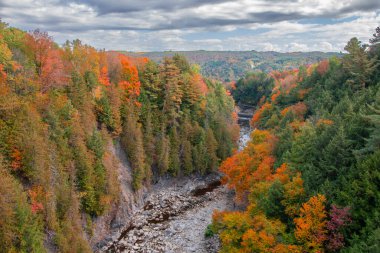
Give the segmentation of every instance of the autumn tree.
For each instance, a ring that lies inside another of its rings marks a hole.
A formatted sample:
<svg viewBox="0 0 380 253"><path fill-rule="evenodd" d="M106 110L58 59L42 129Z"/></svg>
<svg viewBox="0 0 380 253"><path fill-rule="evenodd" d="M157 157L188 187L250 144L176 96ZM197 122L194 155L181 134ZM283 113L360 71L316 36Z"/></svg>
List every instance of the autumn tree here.
<svg viewBox="0 0 380 253"><path fill-rule="evenodd" d="M67 77L64 72L64 69L60 51L58 50L51 37L46 33L36 30L27 37L27 44L30 49L31 58L36 67L36 71L38 76L41 83L41 91L44 92L48 91L50 88L64 85L67 81Z"/></svg>
<svg viewBox="0 0 380 253"><path fill-rule="evenodd" d="M120 54L119 56L121 64L121 75L119 83L119 86L124 90L125 90L127 98L130 99L136 99L140 94L140 86L141 86L138 74L138 72L137 68L131 61L127 56Z"/></svg>
<svg viewBox="0 0 380 253"><path fill-rule="evenodd" d="M303 204L300 210L300 217L294 219L296 226L295 235L298 241L299 241L304 245L304 249L310 252L320 252L323 248L323 243L327 240L326 233L327 233L326 226L326 222L327 214L325 208L325 204L326 198L322 195L318 195L310 198L307 202Z"/></svg>
<svg viewBox="0 0 380 253"><path fill-rule="evenodd" d="M337 251L343 247L344 245L344 237L341 231L346 226L351 222L351 219L349 211L350 207L340 208L334 205L332 205L329 214L329 220L326 225L328 231L327 248L331 251Z"/></svg>
<svg viewBox="0 0 380 253"><path fill-rule="evenodd" d="M110 83L108 75L108 70L107 66L103 66L102 68L101 66L99 77L99 83L105 86L110 86Z"/></svg>

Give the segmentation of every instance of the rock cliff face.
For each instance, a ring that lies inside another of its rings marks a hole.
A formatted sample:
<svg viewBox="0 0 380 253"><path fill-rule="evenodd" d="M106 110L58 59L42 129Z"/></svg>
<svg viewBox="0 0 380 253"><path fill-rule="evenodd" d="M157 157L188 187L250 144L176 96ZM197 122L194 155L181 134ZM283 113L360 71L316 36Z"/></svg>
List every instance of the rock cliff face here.
<svg viewBox="0 0 380 253"><path fill-rule="evenodd" d="M94 250L96 251L107 243L114 240L116 235L119 234L128 223L134 213L144 205L144 198L147 197L149 190L145 187L136 192L132 188L132 171L126 155L121 146L119 141L115 141L115 143L109 143L108 149L118 161L118 179L120 190L119 200L106 215L101 216L94 220L93 225L93 234L90 240Z"/></svg>

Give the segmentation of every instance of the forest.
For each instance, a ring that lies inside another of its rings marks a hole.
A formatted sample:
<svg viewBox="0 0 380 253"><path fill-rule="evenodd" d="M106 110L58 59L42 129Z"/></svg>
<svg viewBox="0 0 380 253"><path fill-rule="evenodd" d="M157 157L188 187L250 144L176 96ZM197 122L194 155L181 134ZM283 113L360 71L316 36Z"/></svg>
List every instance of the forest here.
<svg viewBox="0 0 380 253"><path fill-rule="evenodd" d="M143 57L135 58L114 52L98 50L77 40L69 41L60 46L45 32L37 30L28 33L0 22L0 236L1 252L92 252L89 241L93 232L92 222L95 218L108 213L118 204L120 193L120 183L118 179L116 157L109 147L120 142L132 168L133 189L137 191L164 176L181 176L191 174L204 174L217 170L220 162L230 156L236 145L239 128L236 122L233 99L221 83L206 80L201 76L199 66L190 64L181 54L166 58L159 64Z"/></svg>
<svg viewBox="0 0 380 253"><path fill-rule="evenodd" d="M334 57L314 64L287 71L275 71L267 75L260 73L249 74L234 85L231 92L237 102L254 106L256 110L250 123L253 129L249 143L244 150L229 157L221 164L220 169L225 175L224 182L237 193L235 199L242 206L241 210L231 211L218 211L214 213L211 232L219 234L222 244L221 252L371 252L380 252L380 67L380 28L378 27L368 45L364 44L356 38L352 38L345 47L347 53L341 58Z"/></svg>
<svg viewBox="0 0 380 253"><path fill-rule="evenodd" d="M38 30L26 32L0 21L0 246L0 252L92 252L91 239L94 233L94 220L112 214L119 204L122 193L118 157L114 150L120 146L130 165L133 191L138 194L163 179L179 180L191 175L201 176L212 173L223 175L222 181L234 194L234 210L216 210L205 234L219 236L222 253L247 252L299 253L310 252L380 252L380 26L376 29L368 45L353 37L345 47L346 54L328 54L310 53L310 58L301 58L298 53L280 56L266 65L260 57L256 71L247 73L252 59L250 53L239 52L231 62L223 58L221 63L209 60L201 66L191 62L183 54L173 53L157 61L137 53L132 55L124 52L99 50L76 39L59 46L48 33ZM250 124L252 130L247 147L238 152L239 127L235 104L255 108ZM239 69L231 74L230 64ZM269 59L277 53L267 52ZM208 55L200 52L201 58Z"/></svg>

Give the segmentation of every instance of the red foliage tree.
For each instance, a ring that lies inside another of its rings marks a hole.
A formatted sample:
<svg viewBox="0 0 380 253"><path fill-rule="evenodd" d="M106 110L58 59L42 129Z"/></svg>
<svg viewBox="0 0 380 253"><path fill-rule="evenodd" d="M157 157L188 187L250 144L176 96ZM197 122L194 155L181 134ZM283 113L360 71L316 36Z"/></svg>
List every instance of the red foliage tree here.
<svg viewBox="0 0 380 253"><path fill-rule="evenodd" d="M46 63L42 66L41 74L42 90L44 92L53 87L56 87L63 86L67 80L67 77L65 76L63 63L61 59L61 53L59 50L53 49L54 50L50 50L48 54L46 59Z"/></svg>
<svg viewBox="0 0 380 253"><path fill-rule="evenodd" d="M320 62L316 68L316 70L320 75L324 75L327 71L329 67L329 62L328 60L324 60Z"/></svg>
<svg viewBox="0 0 380 253"><path fill-rule="evenodd" d="M349 211L350 209L349 207L339 208L337 206L333 205L332 204L331 209L329 214L330 220L328 221L326 226L329 232L327 242L327 248L331 251L337 251L343 247L344 245L344 237L341 231L342 228L351 222L351 219Z"/></svg>
<svg viewBox="0 0 380 253"><path fill-rule="evenodd" d="M35 64L37 74L41 83L41 91L44 92L48 91L50 88L59 86L64 85L67 80L67 78L64 73L64 67L60 53L60 52L56 47L50 36L45 32L40 32L38 29L33 32L26 37L26 43L32 58Z"/></svg>
<svg viewBox="0 0 380 253"><path fill-rule="evenodd" d="M28 193L31 203L31 209L33 213L36 213L43 210L44 209L43 205L40 201L39 199L44 195L43 190L41 186L34 186L33 188L28 191Z"/></svg>

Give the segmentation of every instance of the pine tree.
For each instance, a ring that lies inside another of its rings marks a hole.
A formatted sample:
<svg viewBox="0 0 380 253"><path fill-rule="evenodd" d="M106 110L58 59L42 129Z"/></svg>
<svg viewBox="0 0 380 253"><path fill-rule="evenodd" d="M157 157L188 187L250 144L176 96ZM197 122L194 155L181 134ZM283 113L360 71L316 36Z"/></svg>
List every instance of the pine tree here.
<svg viewBox="0 0 380 253"><path fill-rule="evenodd" d="M170 145L169 162L169 172L174 175L178 175L178 174L180 170L180 146L178 133L176 127L172 127L169 134Z"/></svg>
<svg viewBox="0 0 380 253"><path fill-rule="evenodd" d="M161 175L167 172L169 168L169 163L170 145L169 140L165 134L164 132L161 132L159 137L157 141L157 161L156 161L159 172Z"/></svg>
<svg viewBox="0 0 380 253"><path fill-rule="evenodd" d="M149 61L145 66L144 70L142 73L140 78L141 80L142 93L146 94L147 97L149 102L151 103L151 108L155 109L159 108L161 110L163 106L164 98L164 88L163 83L160 79L160 70L158 66L155 62L151 61Z"/></svg>
<svg viewBox="0 0 380 253"><path fill-rule="evenodd" d="M378 27L375 29L375 33L373 34L373 38L372 38L369 40L370 44L370 53L373 55L377 55L379 58L380 54L380 27Z"/></svg>
<svg viewBox="0 0 380 253"><path fill-rule="evenodd" d="M185 174L189 174L193 171L192 150L191 138L192 136L192 126L189 118L190 116L190 112L185 110L184 114L183 119L181 123L181 132L180 136L181 150L180 154L181 158L181 167L183 170Z"/></svg>
<svg viewBox="0 0 380 253"><path fill-rule="evenodd" d="M186 140L185 139L182 143L182 159L181 157L182 162L182 166L185 173L186 174L188 175L189 174L193 171L193 167L192 152L192 147L190 141Z"/></svg>
<svg viewBox="0 0 380 253"><path fill-rule="evenodd" d="M162 72L165 90L165 98L163 108L164 113L168 116L168 124L171 126L177 126L177 120L180 115L180 106L182 102L182 96L183 96L181 88L182 82L180 79L180 72L177 66L173 62L173 60L166 58L164 61L163 68Z"/></svg>
<svg viewBox="0 0 380 253"><path fill-rule="evenodd" d="M146 156L146 163L149 168L152 166L154 157L155 147L154 132L153 134L154 128L153 130L154 127L152 123L152 113L150 105L150 103L149 102L146 106L145 111L146 112L144 116L143 125L143 130L144 148Z"/></svg>
<svg viewBox="0 0 380 253"><path fill-rule="evenodd" d="M176 53L172 58L175 65L180 69L181 73L187 73L191 71L190 65L188 61L185 56L180 54Z"/></svg>
<svg viewBox="0 0 380 253"><path fill-rule="evenodd" d="M366 147L366 151L374 151L380 149L380 89L378 92L377 90L375 101L373 105L369 105L369 109L370 109L369 115L364 116L365 118L369 120L372 125L371 130L372 130L370 136L367 141Z"/></svg>
<svg viewBox="0 0 380 253"><path fill-rule="evenodd" d="M348 72L349 76L347 83L355 90L363 89L369 82L370 76L377 66L375 63L375 59L369 59L365 51L365 47L361 45L361 42L355 37L348 42L344 49L350 54L343 56L343 68Z"/></svg>
<svg viewBox="0 0 380 253"><path fill-rule="evenodd" d="M134 110L128 110L123 124L123 128L122 137L121 141L125 149L132 168L133 174L132 176L133 180L133 188L136 190L140 189L145 178L145 172L146 168L145 159L145 153L144 149L142 132L141 128L141 124L137 122L137 117L133 111Z"/></svg>
<svg viewBox="0 0 380 253"><path fill-rule="evenodd" d="M207 128L206 133L206 143L207 156L206 160L207 164L207 168L209 171L213 171L217 169L219 164L219 160L216 153L217 153L218 144L215 138L211 128Z"/></svg>

